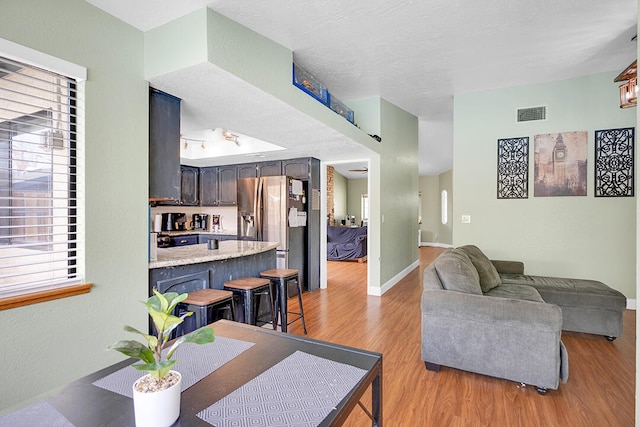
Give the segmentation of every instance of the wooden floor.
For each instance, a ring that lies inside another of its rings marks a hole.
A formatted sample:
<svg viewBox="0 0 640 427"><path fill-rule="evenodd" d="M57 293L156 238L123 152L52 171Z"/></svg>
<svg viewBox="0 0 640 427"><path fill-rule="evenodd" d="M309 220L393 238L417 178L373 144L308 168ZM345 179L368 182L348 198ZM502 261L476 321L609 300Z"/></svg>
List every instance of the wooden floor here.
<svg viewBox="0 0 640 427"><path fill-rule="evenodd" d="M422 271L442 250L424 246L420 250L420 266L380 298L366 295L366 263L328 262L328 289L303 294L303 301L309 337L383 353L383 425L388 426L595 426L633 426L635 405L635 311L624 312L624 334L611 343L599 336L564 331L562 339L568 350L570 371L568 382L544 396L540 395L530 386L444 367L437 373L426 370L420 356L420 299L422 291ZM356 427L372 425L360 407L356 407L345 425ZM290 333L302 335L301 321L289 326ZM363 402L369 408L370 398L368 392ZM293 298L290 303L295 307L296 303Z"/></svg>

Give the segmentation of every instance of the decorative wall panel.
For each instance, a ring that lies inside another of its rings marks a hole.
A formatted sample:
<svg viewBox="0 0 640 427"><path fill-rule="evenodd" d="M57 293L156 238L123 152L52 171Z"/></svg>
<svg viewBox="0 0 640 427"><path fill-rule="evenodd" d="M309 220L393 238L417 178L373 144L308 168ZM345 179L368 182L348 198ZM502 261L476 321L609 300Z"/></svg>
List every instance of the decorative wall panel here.
<svg viewBox="0 0 640 427"><path fill-rule="evenodd" d="M519 199L528 198L528 194L529 148L529 137L521 137L517 138L498 139L498 158L497 199Z"/></svg>
<svg viewBox="0 0 640 427"><path fill-rule="evenodd" d="M595 131L595 187L594 196L599 197L634 197L634 128L620 128L616 129L600 130Z"/></svg>

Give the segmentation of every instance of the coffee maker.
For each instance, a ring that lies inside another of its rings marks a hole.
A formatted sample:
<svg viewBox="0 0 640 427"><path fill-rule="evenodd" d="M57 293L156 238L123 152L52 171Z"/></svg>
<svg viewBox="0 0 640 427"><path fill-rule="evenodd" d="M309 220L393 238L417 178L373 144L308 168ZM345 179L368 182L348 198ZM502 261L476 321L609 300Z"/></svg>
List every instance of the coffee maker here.
<svg viewBox="0 0 640 427"><path fill-rule="evenodd" d="M206 230L208 226L208 219L209 215L207 214L193 214L192 217L193 230Z"/></svg>

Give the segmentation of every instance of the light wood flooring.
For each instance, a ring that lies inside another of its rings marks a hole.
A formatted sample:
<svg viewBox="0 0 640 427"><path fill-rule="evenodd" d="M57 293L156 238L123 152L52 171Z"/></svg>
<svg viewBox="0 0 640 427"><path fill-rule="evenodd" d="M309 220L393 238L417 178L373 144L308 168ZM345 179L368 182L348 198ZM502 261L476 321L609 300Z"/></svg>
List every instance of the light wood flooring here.
<svg viewBox="0 0 640 427"><path fill-rule="evenodd" d="M328 262L328 289L303 294L303 301L309 337L383 353L383 426L423 426L633 426L635 405L635 311L624 312L624 334L612 343L599 336L564 331L562 339L568 350L570 371L568 382L544 396L540 395L530 386L444 367L437 373L426 370L420 356L420 299L422 291L422 271L442 251L438 248L421 247L420 252L420 266L381 297L366 295L366 263ZM345 424L351 427L372 425L360 407L356 407ZM290 333L303 335L300 321L289 326ZM362 402L370 408L370 393ZM294 297L290 302L295 308L296 302Z"/></svg>

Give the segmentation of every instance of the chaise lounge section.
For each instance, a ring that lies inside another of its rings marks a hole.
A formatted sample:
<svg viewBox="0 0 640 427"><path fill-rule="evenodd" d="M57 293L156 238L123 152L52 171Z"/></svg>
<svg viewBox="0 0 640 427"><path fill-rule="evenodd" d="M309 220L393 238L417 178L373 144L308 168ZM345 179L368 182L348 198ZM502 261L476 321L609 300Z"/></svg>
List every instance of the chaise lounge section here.
<svg viewBox="0 0 640 427"><path fill-rule="evenodd" d="M622 335L623 321L623 313L626 308L626 297L618 291L613 289L601 282L593 280L524 275L524 265L519 262L494 261L503 284L511 284L531 286L537 290L545 302L556 304L561 308L563 317L562 330L602 335L611 341Z"/></svg>
<svg viewBox="0 0 640 427"><path fill-rule="evenodd" d="M546 303L534 288L521 285L501 285L499 275L487 257L481 257L480 269L476 267L465 249L457 248L444 251L424 272L424 289L421 302L422 316L422 359L429 370L439 370L440 365L532 385L541 393L546 393L548 389L557 389L560 381L566 382L568 375L568 359L566 349L561 341L562 325L562 312L558 306Z"/></svg>
<svg viewBox="0 0 640 427"><path fill-rule="evenodd" d="M561 340L562 330L601 334L611 341L622 334L622 314L626 306L626 297L622 294L599 281L524 275L524 263L515 261L490 261L478 247L469 245L444 251L424 272L424 290L421 303L422 313L422 358L428 370L438 370L441 365L534 385L543 394L548 388L557 389L560 379L565 383L568 378L568 354Z"/></svg>

